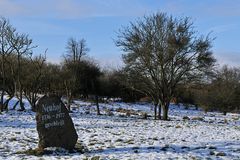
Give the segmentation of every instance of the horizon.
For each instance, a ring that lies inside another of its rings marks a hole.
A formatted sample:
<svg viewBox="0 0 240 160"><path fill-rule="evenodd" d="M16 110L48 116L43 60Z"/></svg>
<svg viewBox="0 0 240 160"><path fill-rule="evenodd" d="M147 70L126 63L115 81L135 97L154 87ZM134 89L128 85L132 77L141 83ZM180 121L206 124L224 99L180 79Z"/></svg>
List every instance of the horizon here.
<svg viewBox="0 0 240 160"><path fill-rule="evenodd" d="M122 51L114 43L117 37L118 30L128 26L130 22L134 22L145 15L150 15L159 12L164 12L175 17L190 17L196 30L201 35L206 35L210 33L211 37L216 38L213 42L212 50L220 65L226 64L230 66L240 67L240 45L238 45L240 34L239 28L240 24L239 20L240 16L240 2L223 0L218 0L194 2L189 0L171 1L163 0L159 1L149 0L135 0L131 1L123 0L117 0L113 1L109 0L91 0L87 1L67 0L53 0L49 1L45 0L40 1L20 0L9 1L7 0L0 0L0 15L9 19L10 23L16 28L18 32L28 34L33 40L33 44L39 46L33 50L34 54L44 53L47 48L47 62L60 63L63 55L66 51L65 47L69 38L85 39L89 49L88 56L95 59L102 67L120 67L123 63L121 60Z"/></svg>

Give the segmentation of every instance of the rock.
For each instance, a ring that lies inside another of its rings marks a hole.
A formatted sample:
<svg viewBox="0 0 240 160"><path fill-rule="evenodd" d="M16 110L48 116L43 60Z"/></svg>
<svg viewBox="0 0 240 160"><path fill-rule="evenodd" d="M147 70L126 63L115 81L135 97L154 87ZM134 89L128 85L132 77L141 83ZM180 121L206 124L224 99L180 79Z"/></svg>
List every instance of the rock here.
<svg viewBox="0 0 240 160"><path fill-rule="evenodd" d="M205 120L201 117L193 117L192 120L203 121Z"/></svg>
<svg viewBox="0 0 240 160"><path fill-rule="evenodd" d="M215 152L214 151L210 151L209 154L211 155L215 155Z"/></svg>
<svg viewBox="0 0 240 160"><path fill-rule="evenodd" d="M92 160L100 160L100 156L95 156L90 159Z"/></svg>
<svg viewBox="0 0 240 160"><path fill-rule="evenodd" d="M105 110L107 111L105 111L108 116L114 116L114 112L113 114L112 110L108 109Z"/></svg>
<svg viewBox="0 0 240 160"><path fill-rule="evenodd" d="M208 149L216 150L218 148L214 146L209 146Z"/></svg>
<svg viewBox="0 0 240 160"><path fill-rule="evenodd" d="M141 115L142 119L147 119L148 115L146 112L142 112Z"/></svg>
<svg viewBox="0 0 240 160"><path fill-rule="evenodd" d="M226 156L226 153L222 152L220 152L215 155L217 156Z"/></svg>
<svg viewBox="0 0 240 160"><path fill-rule="evenodd" d="M175 128L182 128L180 125L176 125Z"/></svg>
<svg viewBox="0 0 240 160"><path fill-rule="evenodd" d="M74 125L66 107L59 97L55 96L45 96L41 98L40 98L36 106L36 113L37 129L39 137L39 142L38 147L42 149L49 147L61 147L70 150L74 149L76 143L78 138L78 136L74 127Z"/></svg>
<svg viewBox="0 0 240 160"><path fill-rule="evenodd" d="M189 120L191 119L187 116L185 116L184 115L183 120Z"/></svg>

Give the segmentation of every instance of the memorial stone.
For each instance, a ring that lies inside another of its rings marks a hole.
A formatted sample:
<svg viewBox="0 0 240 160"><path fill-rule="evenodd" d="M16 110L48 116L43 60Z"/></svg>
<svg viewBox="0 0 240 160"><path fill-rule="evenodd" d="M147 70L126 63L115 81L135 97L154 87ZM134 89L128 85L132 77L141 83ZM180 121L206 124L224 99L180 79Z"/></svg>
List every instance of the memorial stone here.
<svg viewBox="0 0 240 160"><path fill-rule="evenodd" d="M38 146L41 150L42 149L49 147L61 147L70 150L74 149L76 143L78 138L78 136L74 127L74 125L67 109L64 104L58 96L45 96L41 98L40 98L37 104L36 109L36 113L37 129L39 137L39 142Z"/></svg>

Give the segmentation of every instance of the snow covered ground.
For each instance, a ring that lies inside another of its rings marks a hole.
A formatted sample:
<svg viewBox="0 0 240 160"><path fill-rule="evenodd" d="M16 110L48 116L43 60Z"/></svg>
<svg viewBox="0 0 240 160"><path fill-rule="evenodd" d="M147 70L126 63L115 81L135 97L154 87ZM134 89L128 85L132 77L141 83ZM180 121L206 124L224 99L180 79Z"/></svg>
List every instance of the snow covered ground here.
<svg viewBox="0 0 240 160"><path fill-rule="evenodd" d="M51 154L40 156L31 156L23 154L17 152L37 147L38 139L38 135L36 129L35 113L28 110L24 112L12 111L0 114L0 159L93 159L120 159L140 159L144 160L153 159L234 159L240 159L240 114L228 114L225 116L219 113L206 113L192 109L185 110L183 106L170 105L170 121L154 121L152 116L145 119L142 118L144 114L153 115L152 106L149 104L136 104L118 103L100 104L103 115L99 116L96 115L96 108L92 104L87 102L76 101L72 106L73 111L71 114L76 129L79 136L79 142L89 150L85 154L76 153L70 153L64 149L48 148L52 151Z"/></svg>

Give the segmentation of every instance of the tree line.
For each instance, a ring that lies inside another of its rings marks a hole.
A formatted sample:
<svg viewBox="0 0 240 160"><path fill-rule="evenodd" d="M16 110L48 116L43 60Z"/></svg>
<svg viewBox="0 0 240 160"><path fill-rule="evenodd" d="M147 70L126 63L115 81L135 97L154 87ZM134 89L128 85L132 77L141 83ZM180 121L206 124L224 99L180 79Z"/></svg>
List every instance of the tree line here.
<svg viewBox="0 0 240 160"><path fill-rule="evenodd" d="M9 22L6 18L2 17L0 19L0 57L1 68L0 81L1 79L0 87L1 91L0 106L0 111L8 110L8 104L13 97L17 98L16 104L11 108L15 110L17 106L21 106L19 110L25 110L23 99L24 98L28 100L33 110L35 110L37 99L44 94L55 94L60 96L64 96L67 101L66 104L69 110L73 98L83 98L87 99L90 97L95 101L98 106L99 97L122 97L124 100L131 97L131 93L135 92L125 88L119 83L118 78L120 74L116 71L104 71L94 60L89 58L87 54L89 50L84 39L76 40L78 39L71 38L67 41L66 48L66 52L63 56L63 60L58 64L48 63L46 58L47 50L42 54L34 55L33 51L37 46L32 45L32 40L28 35L19 33ZM99 106L98 109L98 114L100 114Z"/></svg>
<svg viewBox="0 0 240 160"><path fill-rule="evenodd" d="M152 15L144 17L126 27L119 30L118 37L115 41L116 45L124 51L123 58L124 65L121 69L115 70L104 70L92 59L88 57L89 50L84 39L77 40L71 37L67 42L66 47L66 51L60 64L54 64L47 62L46 56L47 52L34 56L33 51L36 46L32 45L32 40L28 35L20 33L4 17L0 18L0 41L1 83L0 88L1 88L0 111L7 110L9 101L15 96L18 100L13 108L19 104L21 110L24 110L23 96L27 99L31 105L33 110L40 94L55 94L66 97L66 105L70 110L70 104L74 98L83 98L87 99L90 97L96 102L97 108L97 114L100 114L98 102L103 99L116 97L126 101L136 101L145 96L150 98L154 105L154 115L155 119L159 119L168 120L168 114L169 106L174 98L177 103L181 103L203 107L206 111L213 110L217 110L221 111L225 114L230 111L239 111L240 105L240 72L238 68L233 68L226 66L221 68L216 65L216 61L211 50L213 40L209 36L199 35L189 17L175 18L165 13L157 13ZM8 95L6 99L4 101L4 95Z"/></svg>

